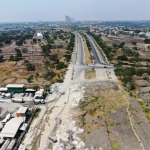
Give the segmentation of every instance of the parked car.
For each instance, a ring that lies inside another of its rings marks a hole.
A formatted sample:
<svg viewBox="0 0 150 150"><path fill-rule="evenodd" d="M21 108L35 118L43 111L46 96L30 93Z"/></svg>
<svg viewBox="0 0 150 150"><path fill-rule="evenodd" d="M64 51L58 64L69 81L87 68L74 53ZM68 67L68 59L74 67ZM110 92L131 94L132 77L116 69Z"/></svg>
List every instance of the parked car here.
<svg viewBox="0 0 150 150"><path fill-rule="evenodd" d="M25 95L25 93L23 93L22 96L23 98Z"/></svg>
<svg viewBox="0 0 150 150"><path fill-rule="evenodd" d="M54 92L50 90L49 93L50 94L52 94Z"/></svg>
<svg viewBox="0 0 150 150"><path fill-rule="evenodd" d="M44 99L34 99L34 103L37 104L45 104L45 103Z"/></svg>
<svg viewBox="0 0 150 150"><path fill-rule="evenodd" d="M12 102L21 103L25 102L24 101L23 98L12 98Z"/></svg>
<svg viewBox="0 0 150 150"><path fill-rule="evenodd" d="M26 97L30 96L29 95L29 93L26 93Z"/></svg>

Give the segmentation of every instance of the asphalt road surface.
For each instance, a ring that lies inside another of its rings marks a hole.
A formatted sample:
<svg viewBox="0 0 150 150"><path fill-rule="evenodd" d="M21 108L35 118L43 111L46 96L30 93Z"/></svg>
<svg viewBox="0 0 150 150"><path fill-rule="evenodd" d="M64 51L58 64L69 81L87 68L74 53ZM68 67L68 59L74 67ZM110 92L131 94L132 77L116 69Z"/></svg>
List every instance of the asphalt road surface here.
<svg viewBox="0 0 150 150"><path fill-rule="evenodd" d="M78 33L77 36L77 51L78 51L76 64L80 64L83 65L84 63L84 52L82 39L80 35Z"/></svg>
<svg viewBox="0 0 150 150"><path fill-rule="evenodd" d="M103 64L106 65L104 64L108 65L109 65L109 64L105 56L100 48L96 43L94 39L90 36L86 34L87 37L90 43L94 57L95 59L94 64Z"/></svg>

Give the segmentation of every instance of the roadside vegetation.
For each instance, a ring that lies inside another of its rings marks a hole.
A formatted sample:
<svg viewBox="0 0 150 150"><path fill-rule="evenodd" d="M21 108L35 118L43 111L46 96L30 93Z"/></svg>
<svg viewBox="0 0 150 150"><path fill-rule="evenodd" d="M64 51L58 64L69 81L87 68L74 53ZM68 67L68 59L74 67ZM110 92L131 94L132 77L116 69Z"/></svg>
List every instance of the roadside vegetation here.
<svg viewBox="0 0 150 150"><path fill-rule="evenodd" d="M124 111L127 106L127 104L123 96L124 95L128 97L128 93L127 92L121 93L112 89L101 89L100 86L93 86L92 90L89 86L86 90L84 101L81 101L79 105L80 114L78 117L78 123L80 127L84 129L84 133L80 136L85 140L85 142L88 146L88 142L95 143L90 137L94 134L94 136L99 137L104 136L104 140L105 139L107 138L103 135L108 135L108 140L106 141L108 145L107 150L110 142L110 145L111 149L116 150L114 149L118 150L121 148L119 140L122 139L121 135L118 135L118 138L114 139L111 134L114 130L117 132L124 126L127 125L128 116L126 115L123 120L116 117L114 117L118 110L119 111ZM102 145L102 143L98 145Z"/></svg>
<svg viewBox="0 0 150 150"><path fill-rule="evenodd" d="M84 58L85 64L92 64L93 58L91 51L91 46L87 38L84 34L80 33L82 37L83 41L84 49Z"/></svg>
<svg viewBox="0 0 150 150"><path fill-rule="evenodd" d="M101 37L101 35L98 36L93 34L94 33L88 32L87 33L92 36L102 49L106 55L109 61L112 61L114 56L113 51L114 53L114 49L106 44L106 41L105 43Z"/></svg>
<svg viewBox="0 0 150 150"><path fill-rule="evenodd" d="M2 64L0 74L1 72L1 77L0 84L5 86L5 80L9 80L10 83L20 82L26 84L27 87L33 86L39 84L39 86L49 85L55 82L63 82L65 73L71 58L72 52L74 47L75 37L74 33L67 32L62 30L58 31L54 29L47 30L43 31L44 40L39 40L36 38L36 34L35 30L27 29L20 33L20 31L9 31L0 33L0 63ZM32 46L32 49L29 48ZM9 77L10 79L6 79Z"/></svg>

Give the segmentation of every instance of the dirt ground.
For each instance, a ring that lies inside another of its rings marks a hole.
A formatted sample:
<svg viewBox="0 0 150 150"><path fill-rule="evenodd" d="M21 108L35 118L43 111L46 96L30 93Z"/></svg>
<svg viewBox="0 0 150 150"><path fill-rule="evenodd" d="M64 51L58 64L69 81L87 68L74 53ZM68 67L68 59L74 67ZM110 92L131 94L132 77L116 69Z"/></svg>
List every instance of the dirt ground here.
<svg viewBox="0 0 150 150"><path fill-rule="evenodd" d="M84 48L84 58L85 64L92 64L91 55L91 54L88 48L84 37L82 36Z"/></svg>
<svg viewBox="0 0 150 150"><path fill-rule="evenodd" d="M102 38L105 42L106 41L107 44L112 45L114 43L119 43L124 41L127 45L127 46L131 46L132 45L131 42L134 41L138 43L143 43L144 39L145 38L141 38L137 36L132 37L129 35L125 35L119 34L121 35L115 36L110 35L106 37L107 36L103 36Z"/></svg>
<svg viewBox="0 0 150 150"><path fill-rule="evenodd" d="M145 150L148 150L150 146L148 140L150 140L150 127L149 122L146 118L139 104L136 100L130 98L128 93L124 91L116 90L114 83L112 83L112 89L108 88L109 82L102 82L102 85L101 85L97 83L88 85L89 84L84 84L85 88L85 100L79 104L80 110L82 110L79 117L79 124L84 130L84 134L80 136L85 140L86 147L90 148L92 146L96 148L100 147L105 150L128 150L126 149L133 150L141 150L141 145L131 127L131 123L135 129L135 131L140 138L142 143L144 146ZM127 112L127 103L124 98L125 96L129 101L129 108L131 120L132 122L129 122L129 115ZM144 132L149 131L146 133Z"/></svg>
<svg viewBox="0 0 150 150"><path fill-rule="evenodd" d="M94 70L85 70L84 74L85 72L85 77L84 75L85 79L95 79L96 77L96 71Z"/></svg>
<svg viewBox="0 0 150 150"><path fill-rule="evenodd" d="M26 40L27 43L22 45L23 46L17 46L14 41L13 43L9 45L7 45L1 48L2 50L1 56L2 54L4 57L4 62L1 62L0 65L0 86L4 86L7 84L16 83L25 84L25 86L30 87L31 87L34 85L38 85L42 87L48 82L42 78L43 73L45 72L45 68L43 62L45 58L41 55L41 47L39 43L34 44L30 43L33 41L31 40ZM29 51L26 53L22 53L22 59L16 62L17 61L9 61L10 54L11 55L15 55L15 48L16 48L20 49L25 48ZM27 60L34 64L36 69L35 71L27 71L25 66L23 64L24 60ZM51 54L57 54L59 58L62 58L64 54L67 51L63 48L59 48L61 49L52 49L51 52L52 50ZM35 75L36 73L37 72L38 72L40 76L38 79L38 81L35 79L34 78L32 83L28 83L27 78L31 75ZM66 70L62 70L60 75L64 75L64 73L62 73ZM45 44L45 42L44 40L40 43ZM51 81L54 82L57 78ZM66 43L65 44L66 46Z"/></svg>

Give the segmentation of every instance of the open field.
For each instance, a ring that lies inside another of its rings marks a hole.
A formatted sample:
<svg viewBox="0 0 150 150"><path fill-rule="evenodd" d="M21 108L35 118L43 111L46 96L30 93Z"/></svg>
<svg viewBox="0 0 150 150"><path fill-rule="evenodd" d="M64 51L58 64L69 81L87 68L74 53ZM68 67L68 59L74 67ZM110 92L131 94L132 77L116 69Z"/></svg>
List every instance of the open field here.
<svg viewBox="0 0 150 150"><path fill-rule="evenodd" d="M127 46L131 47L132 46L131 42L134 41L138 43L142 43L140 44L144 43L143 40L144 42L144 38L141 38L137 36L132 37L129 35L123 35L122 34L115 36L109 35L106 37L102 37L103 40L107 42L106 43L109 45L113 45L111 44L116 43L124 42L128 45Z"/></svg>
<svg viewBox="0 0 150 150"><path fill-rule="evenodd" d="M94 70L85 70L84 74L85 73L84 77L85 75L85 79L95 79L96 77L96 71Z"/></svg>
<svg viewBox="0 0 150 150"><path fill-rule="evenodd" d="M4 60L6 61L0 63L0 77L1 77L0 81L0 85L3 86L9 83L20 83L25 84L25 85L30 87L34 85L44 86L48 82L42 78L43 74L45 73L46 69L43 63L44 59L45 60L44 56L41 55L41 48L37 43L36 47L35 45L31 45L31 44L28 40L27 44L28 42L29 47L24 46L18 47L16 47L20 49L23 47L28 48L28 52L24 54L25 53L22 53L23 57L18 61L8 61L10 54L13 55L15 55L15 49L14 51L15 45L13 48L12 44L9 46L3 47L2 50L3 50L2 55L4 56ZM53 49L51 54L49 55L57 54L59 59L60 58L61 58L60 60L65 62L63 56L66 51L66 50L62 48L60 49ZM36 69L34 70L36 71L27 71L25 66L23 64L24 60L26 60L30 61L30 63L34 64ZM38 80L36 79L34 79L32 83L28 83L27 78L32 75L35 75L36 73L37 71L39 74ZM65 70L63 70L59 71L55 70L56 73L60 73L63 75ZM54 82L55 80L56 79L52 80Z"/></svg>
<svg viewBox="0 0 150 150"><path fill-rule="evenodd" d="M130 98L128 93L124 91L116 90L116 88L112 89L108 89L105 83L105 87L94 83L91 85L85 85L85 101L81 102L79 106L80 114L78 118L78 123L81 128L84 128L84 133L79 136L85 141L86 147L90 148L92 146L96 148L100 147L105 150L123 150L132 149L141 150L141 146L143 145L146 150L150 147L149 142L145 142L150 138L150 131L149 133L150 126L139 104L136 100ZM141 140L142 145L139 142L139 136ZM131 106L128 107L127 100ZM149 131L145 134L144 133L145 131ZM130 121L128 120L130 116Z"/></svg>

